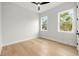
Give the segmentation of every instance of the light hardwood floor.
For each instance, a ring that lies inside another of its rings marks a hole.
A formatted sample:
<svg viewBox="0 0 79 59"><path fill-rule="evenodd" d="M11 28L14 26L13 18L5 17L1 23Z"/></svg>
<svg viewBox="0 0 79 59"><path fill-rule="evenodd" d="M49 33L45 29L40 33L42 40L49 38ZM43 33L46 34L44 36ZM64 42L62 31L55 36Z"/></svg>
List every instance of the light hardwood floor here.
<svg viewBox="0 0 79 59"><path fill-rule="evenodd" d="M73 47L66 45L53 41L41 38L36 39L30 40L27 41L15 44L4 47L3 48L2 52L2 56L72 56L77 55L77 51L75 47Z"/></svg>
<svg viewBox="0 0 79 59"><path fill-rule="evenodd" d="M1 54L1 48L0 50L0 56Z"/></svg>

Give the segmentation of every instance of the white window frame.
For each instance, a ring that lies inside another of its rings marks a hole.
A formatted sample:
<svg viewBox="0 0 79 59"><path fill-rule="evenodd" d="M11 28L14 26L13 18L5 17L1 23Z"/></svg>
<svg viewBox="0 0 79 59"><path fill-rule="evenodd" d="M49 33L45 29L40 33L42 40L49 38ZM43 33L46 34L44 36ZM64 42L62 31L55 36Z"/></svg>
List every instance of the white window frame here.
<svg viewBox="0 0 79 59"><path fill-rule="evenodd" d="M75 10L73 8L71 9L59 12L58 15L58 32L69 33L74 33L75 31ZM73 11L74 13L74 17L71 18L73 18L72 23L72 31L61 31L60 28L60 14L64 12L70 12L68 11Z"/></svg>
<svg viewBox="0 0 79 59"><path fill-rule="evenodd" d="M43 31L48 31L48 16L42 16L41 19L41 24L40 22L41 26L40 24L41 28L40 30ZM42 27L42 19L43 19L46 18L47 20L47 30L43 30Z"/></svg>

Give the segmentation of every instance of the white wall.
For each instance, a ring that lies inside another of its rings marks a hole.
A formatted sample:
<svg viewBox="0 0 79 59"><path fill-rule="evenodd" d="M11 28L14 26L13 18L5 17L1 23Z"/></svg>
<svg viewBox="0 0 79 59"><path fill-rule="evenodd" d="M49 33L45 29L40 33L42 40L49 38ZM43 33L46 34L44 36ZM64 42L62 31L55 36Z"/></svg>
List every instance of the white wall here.
<svg viewBox="0 0 79 59"><path fill-rule="evenodd" d="M77 29L79 34L79 2L77 2L78 7L77 10L77 17L78 19L77 24ZM79 35L77 35L77 41L78 45L77 46L78 54L79 56Z"/></svg>
<svg viewBox="0 0 79 59"><path fill-rule="evenodd" d="M1 13L1 1L0 4L0 45L1 45L2 33L2 27L1 20L2 22Z"/></svg>
<svg viewBox="0 0 79 59"><path fill-rule="evenodd" d="M38 36L39 28L38 20L39 22L38 18L38 14L37 14L33 12L27 8L25 8L17 4L9 2L6 3L5 1L3 4L2 2L2 11L3 9L2 14L3 12L2 17L3 18L2 21L3 37L3 40L2 41L3 45L10 44L14 43L15 42L23 40L32 39Z"/></svg>
<svg viewBox="0 0 79 59"><path fill-rule="evenodd" d="M2 13L1 2L0 3L0 53L1 55L2 45Z"/></svg>
<svg viewBox="0 0 79 59"><path fill-rule="evenodd" d="M77 10L77 14L78 20L79 18L79 1L77 4L78 6ZM77 22L77 29L79 32L79 20Z"/></svg>
<svg viewBox="0 0 79 59"><path fill-rule="evenodd" d="M40 37L49 38L55 41L62 42L60 43L68 44L74 46L76 45L76 35L72 33L64 33L58 32L58 12L70 9L74 8L76 12L76 8L74 7L76 7L76 3L71 2L73 3L68 2L70 3L65 3L51 9L40 14L40 19L42 15L43 16L48 16L48 31L46 32L47 31L43 32L45 31L40 31ZM76 14L76 13L75 12L75 14ZM76 19L75 18L75 20L76 20ZM75 25L75 27L76 27L76 26Z"/></svg>

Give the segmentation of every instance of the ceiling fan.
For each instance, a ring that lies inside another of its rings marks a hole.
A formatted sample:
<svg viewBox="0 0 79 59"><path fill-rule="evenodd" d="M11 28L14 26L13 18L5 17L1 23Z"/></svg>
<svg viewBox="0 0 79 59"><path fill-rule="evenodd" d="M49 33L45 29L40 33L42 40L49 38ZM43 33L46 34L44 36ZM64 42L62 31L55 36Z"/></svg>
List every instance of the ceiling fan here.
<svg viewBox="0 0 79 59"><path fill-rule="evenodd" d="M51 3L49 2L32 2L32 3L37 5L38 7L38 12L40 10L40 6L46 4Z"/></svg>

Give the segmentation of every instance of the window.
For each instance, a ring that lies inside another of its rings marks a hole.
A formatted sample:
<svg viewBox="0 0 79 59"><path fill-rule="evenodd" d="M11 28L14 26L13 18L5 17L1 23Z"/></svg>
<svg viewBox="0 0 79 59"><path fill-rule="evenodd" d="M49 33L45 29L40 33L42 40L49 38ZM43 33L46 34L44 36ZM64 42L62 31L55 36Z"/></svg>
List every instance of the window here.
<svg viewBox="0 0 79 59"><path fill-rule="evenodd" d="M43 16L42 18L41 16L41 31L47 31L48 27L47 28L48 21L48 17L47 16Z"/></svg>
<svg viewBox="0 0 79 59"><path fill-rule="evenodd" d="M74 29L73 24L74 26L74 10L72 9L64 11L58 13L58 32L72 32Z"/></svg>

